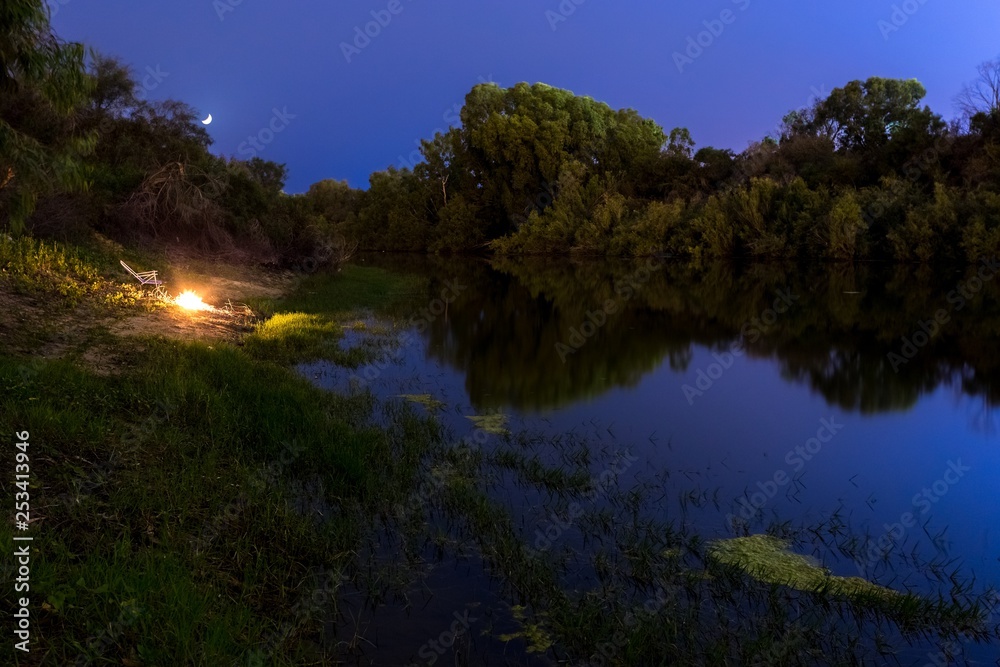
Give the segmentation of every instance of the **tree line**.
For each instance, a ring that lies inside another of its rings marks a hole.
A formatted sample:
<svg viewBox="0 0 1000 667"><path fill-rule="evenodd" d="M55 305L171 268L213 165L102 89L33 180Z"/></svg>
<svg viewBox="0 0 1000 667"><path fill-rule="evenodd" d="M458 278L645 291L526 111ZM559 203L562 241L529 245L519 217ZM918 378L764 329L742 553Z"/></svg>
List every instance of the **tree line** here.
<svg viewBox="0 0 1000 667"><path fill-rule="evenodd" d="M366 191L332 179L315 182L303 196L283 194L287 166L256 158L241 160L209 153L211 140L188 105L177 101L148 102L133 72L121 62L57 40L50 30L45 4L37 0L9 0L0 12L0 224L10 231L54 234L89 227L146 240L172 240L213 253L238 252L258 260L289 264L334 256L345 247L430 253L575 254L626 256L665 255L689 258L804 258L840 261L971 262L997 255L1000 233L1000 60L985 63L957 99L962 118L949 123L922 103L926 91L918 81L875 77L849 83L807 107L789 112L775 132L741 151L696 146L687 128L665 129L631 109L615 110L595 100L543 84L476 84L466 97L458 126L421 142L421 161L413 166L375 172Z"/></svg>
<svg viewBox="0 0 1000 667"><path fill-rule="evenodd" d="M52 33L47 6L39 0L6 0L0 8L0 231L73 239L94 229L122 240L145 244L169 244L208 254L286 266L315 265L341 258L346 249L335 227L344 221L337 205L353 205L354 193L343 182L318 183L307 197L284 194L287 166L255 157L245 160L211 154L211 139L190 106L177 100L153 101L146 99L150 75L136 73L119 60L86 49L83 45L63 42ZM330 190L338 192L338 204L330 205Z"/></svg>
<svg viewBox="0 0 1000 667"><path fill-rule="evenodd" d="M493 84L478 85L467 95L459 126L422 143L423 161L411 170L393 168L374 174L344 228L363 248L439 252L487 251L502 254L670 255L684 257L808 258L847 261L882 259L908 262L973 261L995 255L1000 245L1000 60L982 65L977 80L966 87L959 99L964 117L949 124L921 102L927 92L918 81L878 78L851 82L808 107L787 113L775 135L750 144L743 152L695 146L688 129L667 131L629 109L616 111L596 101L541 84L501 88Z"/></svg>

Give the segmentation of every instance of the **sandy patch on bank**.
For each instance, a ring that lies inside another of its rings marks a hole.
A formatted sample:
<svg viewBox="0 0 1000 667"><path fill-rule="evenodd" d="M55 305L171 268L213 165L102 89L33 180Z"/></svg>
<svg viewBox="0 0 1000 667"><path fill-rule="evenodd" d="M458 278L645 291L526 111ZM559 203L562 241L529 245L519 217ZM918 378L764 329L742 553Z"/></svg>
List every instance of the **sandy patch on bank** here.
<svg viewBox="0 0 1000 667"><path fill-rule="evenodd" d="M158 336L187 341L236 341L251 328L245 319L224 311L220 313L191 313L173 308L161 311L127 318L117 323L112 332L121 336Z"/></svg>
<svg viewBox="0 0 1000 667"><path fill-rule="evenodd" d="M219 307L224 306L228 300L235 303L246 299L257 298L274 298L282 296L292 288L296 280L295 274L288 272L270 272L254 267L242 267L230 265L220 265L218 275L204 270L182 267L173 267L170 272L171 277L164 286L172 296L189 289L198 293L206 302Z"/></svg>
<svg viewBox="0 0 1000 667"><path fill-rule="evenodd" d="M214 275L203 270L180 266L172 267L169 273L171 277L163 286L171 299L187 289L193 291L215 310L207 311L189 311L172 304L158 311L128 317L116 323L112 329L115 334L125 336L158 335L179 340L224 341L235 342L252 329L253 311L243 302L248 299L280 297L291 289L297 279L291 272L277 273L251 267L220 265L218 270L227 276Z"/></svg>
<svg viewBox="0 0 1000 667"><path fill-rule="evenodd" d="M187 288L196 292L215 310L207 311L189 311L174 305L166 305L153 311L115 317L85 302L71 309L51 309L38 298L16 292L0 280L0 349L16 355L39 359L75 358L85 366L102 375L114 374L131 350L141 349L141 343L115 344L115 337L159 336L184 341L229 342L238 344L244 335L252 330L256 317L244 301L255 298L277 298L292 290L298 277L290 272L279 273L249 266L223 263L198 262L195 267L178 263L162 268L166 293L172 298Z"/></svg>

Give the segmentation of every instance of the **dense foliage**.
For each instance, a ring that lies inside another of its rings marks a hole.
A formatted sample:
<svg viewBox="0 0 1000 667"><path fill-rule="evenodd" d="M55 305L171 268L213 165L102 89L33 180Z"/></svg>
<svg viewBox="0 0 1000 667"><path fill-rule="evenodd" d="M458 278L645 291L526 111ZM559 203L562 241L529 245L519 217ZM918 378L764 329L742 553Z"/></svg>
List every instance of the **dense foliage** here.
<svg viewBox="0 0 1000 667"><path fill-rule="evenodd" d="M80 157L92 148L94 138L81 132L74 122L74 111L86 98L90 84L83 72L83 47L77 44L65 44L56 40L49 29L45 4L32 0L5 0L0 6L0 207L0 212L14 231L22 230L39 197L57 189L70 190L83 188L84 178Z"/></svg>
<svg viewBox="0 0 1000 667"><path fill-rule="evenodd" d="M585 253L607 255L670 254L689 257L820 258L844 261L873 258L903 261L971 261L996 254L1000 244L1000 112L996 107L999 63L989 63L980 68L980 78L963 96L966 122L949 125L921 103L926 91L918 81L877 78L851 82L810 106L785 116L779 135L752 144L740 154L708 147L695 151L690 133L682 127L667 132L630 110L615 111L599 102L540 84L501 89L494 84L477 85L466 98L461 126L422 143L424 161L411 170L392 169L372 175L370 189L359 198L358 214L344 226L364 249L457 252L487 249L504 254Z"/></svg>
<svg viewBox="0 0 1000 667"><path fill-rule="evenodd" d="M851 82L805 108L788 113L777 132L739 152L696 146L687 129L667 131L631 110L622 110L542 84L476 85L466 97L460 125L421 143L422 161L413 167L373 173L367 192L330 179L314 184L304 196L284 195L285 166L256 158L245 161L210 154L210 139L189 106L173 100L150 102L128 67L113 59L93 55L86 64L82 45L61 43L52 35L40 0L11 0L0 11L0 227L55 236L91 226L113 234L180 243L208 252L236 254L283 265L319 264L341 255L349 242L365 249L442 253L672 255L688 257L817 258L832 260L973 261L998 253L1000 233L1000 61L985 63L957 100L963 119L949 124L921 103L926 91L918 81L878 78Z"/></svg>
<svg viewBox="0 0 1000 667"><path fill-rule="evenodd" d="M192 108L176 100L152 101L145 99L150 83L141 83L130 69L117 60L92 53L88 58L82 45L61 43L51 32L44 3L34 0L15 0L0 7L0 226L16 234L27 230L37 236L71 236L94 227L113 236L146 243L159 241L217 255L221 254L281 265L315 266L341 257L345 248L332 227L343 220L333 201L344 184L325 182L315 185L315 196L287 196L282 191L287 174L286 166L257 158L244 161L210 154L211 140ZM353 205L353 190L341 206Z"/></svg>

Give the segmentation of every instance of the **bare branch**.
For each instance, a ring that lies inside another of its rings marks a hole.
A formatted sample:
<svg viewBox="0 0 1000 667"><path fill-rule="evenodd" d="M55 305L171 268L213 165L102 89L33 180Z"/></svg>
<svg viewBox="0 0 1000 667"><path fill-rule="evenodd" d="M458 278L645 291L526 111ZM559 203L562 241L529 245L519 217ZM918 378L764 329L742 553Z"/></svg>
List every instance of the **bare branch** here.
<svg viewBox="0 0 1000 667"><path fill-rule="evenodd" d="M991 113L1000 109L1000 57L998 59L982 63L977 68L978 75L975 80L965 85L955 100L956 107L966 118L970 118L978 113Z"/></svg>

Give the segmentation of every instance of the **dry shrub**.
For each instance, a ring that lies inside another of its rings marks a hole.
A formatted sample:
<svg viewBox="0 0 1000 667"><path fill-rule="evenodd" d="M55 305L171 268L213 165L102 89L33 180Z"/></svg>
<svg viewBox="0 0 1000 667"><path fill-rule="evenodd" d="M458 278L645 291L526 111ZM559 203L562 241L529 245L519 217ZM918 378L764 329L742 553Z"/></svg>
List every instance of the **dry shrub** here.
<svg viewBox="0 0 1000 667"><path fill-rule="evenodd" d="M181 163L169 163L146 178L141 185L118 210L119 220L126 223L134 234L156 240L181 242L203 252L225 252L236 248L236 242L225 228L225 213L213 199L206 195L207 192L219 192L223 186L216 177Z"/></svg>

